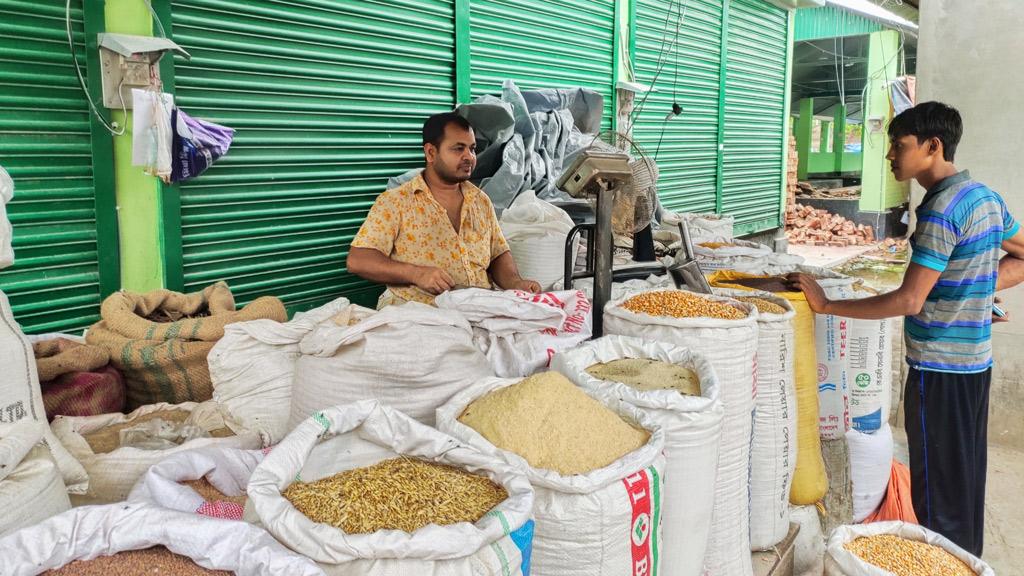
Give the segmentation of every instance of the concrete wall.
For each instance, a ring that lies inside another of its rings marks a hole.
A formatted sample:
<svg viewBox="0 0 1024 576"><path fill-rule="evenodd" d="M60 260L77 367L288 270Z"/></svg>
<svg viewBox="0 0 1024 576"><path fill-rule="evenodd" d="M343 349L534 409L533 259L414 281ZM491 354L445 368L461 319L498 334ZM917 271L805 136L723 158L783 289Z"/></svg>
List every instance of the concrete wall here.
<svg viewBox="0 0 1024 576"><path fill-rule="evenodd" d="M1020 63L1024 48L1024 4L1018 0L988 0L981 2L958 0L922 0L920 11L920 34L917 71L918 81L918 101L940 100L959 109L965 121L965 133L956 158L957 167L969 169L975 178L987 184L1002 195L1019 221L1024 219L1024 161L1019 157L1024 149L1024 66ZM1013 320L994 328L995 369L990 414L990 440L1024 447L1024 352L1024 285L1001 294ZM919 203L922 192L915 186L915 200Z"/></svg>

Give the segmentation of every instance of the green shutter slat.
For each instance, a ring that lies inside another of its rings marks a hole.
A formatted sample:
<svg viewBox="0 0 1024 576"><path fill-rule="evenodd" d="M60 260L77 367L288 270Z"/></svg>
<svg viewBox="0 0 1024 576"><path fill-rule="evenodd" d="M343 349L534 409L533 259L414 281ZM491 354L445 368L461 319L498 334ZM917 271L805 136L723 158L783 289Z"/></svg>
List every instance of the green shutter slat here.
<svg viewBox="0 0 1024 576"><path fill-rule="evenodd" d="M877 22L834 6L826 6L817 8L797 10L795 18L794 31L794 42L852 36L865 35L882 30L883 26Z"/></svg>
<svg viewBox="0 0 1024 576"><path fill-rule="evenodd" d="M783 171L782 167L785 98L786 50L788 17L786 12L759 0L730 0L726 77L724 144L722 178L722 211L736 217L736 233L743 234L778 227L780 223Z"/></svg>
<svg viewBox="0 0 1024 576"><path fill-rule="evenodd" d="M677 3L666 0L637 0L636 74L638 83L654 86L658 90L648 95L634 126L634 138L650 155L655 156L660 172L658 191L662 204L671 211L715 212L720 71L722 3L709 0L688 0L685 17L679 33L678 52L671 47L675 32ZM671 5L673 12L664 49L668 54L656 83L655 79L665 33L665 21ZM684 108L683 115L665 122L675 99ZM638 95L636 105L646 96Z"/></svg>
<svg viewBox="0 0 1024 576"><path fill-rule="evenodd" d="M15 317L26 332L78 331L99 320L100 293L96 222L96 197L88 105L77 79L67 43L64 0L0 1L0 165L9 171L15 182L15 197L6 208L13 227L14 266L0 272L0 289L9 297ZM80 2L72 3L72 30L83 75L86 71L85 37Z"/></svg>
<svg viewBox="0 0 1024 576"><path fill-rule="evenodd" d="M602 129L610 129L614 105L614 44L615 0L470 0L470 35L471 91L473 97L489 94L500 94L502 82L507 79L513 79L520 89L563 88L583 87L595 90L604 97Z"/></svg>
<svg viewBox="0 0 1024 576"><path fill-rule="evenodd" d="M231 151L204 175L180 186L182 243L185 290L197 290L217 280L227 280L240 304L262 295L280 296L292 310L315 306L342 295L369 303L381 289L344 271L348 247L376 196L385 189L388 178L422 165L420 130L425 116L454 108L454 1L259 0L243 3L224 0L172 0L173 37L194 57L189 61L176 59L176 101L192 115L227 125L237 130Z"/></svg>

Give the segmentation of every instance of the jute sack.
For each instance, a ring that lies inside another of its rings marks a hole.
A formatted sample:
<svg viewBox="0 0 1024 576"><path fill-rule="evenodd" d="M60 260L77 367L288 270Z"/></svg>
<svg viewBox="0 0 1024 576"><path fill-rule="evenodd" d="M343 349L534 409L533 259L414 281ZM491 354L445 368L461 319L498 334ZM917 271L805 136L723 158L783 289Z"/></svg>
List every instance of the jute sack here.
<svg viewBox="0 0 1024 576"><path fill-rule="evenodd" d="M719 382L709 361L701 355L680 346L636 338L611 335L585 343L574 349L559 353L552 359L552 369L559 371L579 386L597 395L610 405L630 404L643 411L664 428L666 461L663 500L663 539L661 568L664 573L679 576L698 576L703 574L704 559L711 527L718 459L724 410L719 399ZM674 390L641 391L620 382L596 378L586 371L591 366L625 358L649 359L674 364L694 371L700 380L700 396L686 396Z"/></svg>
<svg viewBox="0 0 1024 576"><path fill-rule="evenodd" d="M535 494L524 474L499 460L374 400L366 400L322 410L300 423L254 470L248 485L246 517L259 523L288 547L318 562L328 574L350 576L523 576L527 575L533 524L530 516ZM331 525L314 522L293 506L281 493L295 481L311 482L344 471L368 466L399 455L447 465L489 478L507 491L508 497L474 523L462 522L446 525L428 524L411 533L399 530L383 530L362 534L350 534Z"/></svg>
<svg viewBox="0 0 1024 576"><path fill-rule="evenodd" d="M70 503L66 489L49 449L43 441L44 434L48 427L43 423L22 420L14 424L0 424L0 511L0 536L36 523L70 508Z"/></svg>
<svg viewBox="0 0 1024 576"><path fill-rule="evenodd" d="M45 424L47 420L31 344L14 318L6 295L0 290L0 366L5 371L0 381L0 424L11 424L23 421L33 421ZM84 492L88 480L85 469L69 454L47 425L44 429L44 438L52 453L68 491L74 493Z"/></svg>
<svg viewBox="0 0 1024 576"><path fill-rule="evenodd" d="M231 429L233 422L225 419L221 407L212 401L200 404L186 403L175 405L163 403L141 407L129 414L110 414L88 417L59 417L51 424L55 434L84 468L88 474L89 488L84 494L75 498L75 505L117 502L126 499L138 479L153 465L178 452L209 446L218 446L243 449L261 448L260 434L240 429ZM95 452L86 436L117 425L128 423L145 416L175 410L189 412L186 423L195 425L211 433L211 437L189 440L173 448L152 450L114 444L100 449L109 451Z"/></svg>
<svg viewBox="0 0 1024 576"><path fill-rule="evenodd" d="M265 318L284 322L287 316L284 306L277 298L263 296L236 312L233 297L226 283L219 282L199 292L190 294L161 290L140 294L123 291L110 295L101 306L101 321L89 329L86 336L87 343L107 349L113 363L126 378L128 409L160 402L176 403L205 401L212 397L212 388L206 356L223 334L225 326L231 323Z"/></svg>
<svg viewBox="0 0 1024 576"><path fill-rule="evenodd" d="M75 416L88 416L123 411L125 407L125 391L123 379L116 369L108 365L109 355L105 349L85 344L69 338L57 337L35 341L33 345L45 409L50 421L58 415Z"/></svg>
<svg viewBox="0 0 1024 576"><path fill-rule="evenodd" d="M756 386L756 356L758 341L757 309L752 305L719 296L705 296L711 300L729 305L743 312L744 317L740 319L697 317L678 318L633 312L624 307L625 300L609 302L604 311L605 333L639 337L687 348L708 360L718 379L721 401L724 411L716 480L712 526L704 561L711 576L750 576L753 570L750 552L749 520L750 516L749 488L750 456Z"/></svg>
<svg viewBox="0 0 1024 576"><path fill-rule="evenodd" d="M216 519L165 509L147 502L127 502L111 505L78 507L0 538L0 558L4 559L2 569L5 576L32 576L62 567L76 560L88 560L127 551L163 546L172 552L189 558L204 568L229 571L239 576L323 576L323 572L310 560L288 550L263 529L241 522Z"/></svg>
<svg viewBox="0 0 1024 576"><path fill-rule="evenodd" d="M890 521L865 524L840 526L831 532L827 544L825 560L825 576L891 576L890 572L868 563L843 546L859 537L867 537L886 534L898 536L910 540L927 543L943 549L964 562L978 576L995 576L995 572L988 564L964 550L948 539L922 526L898 521Z"/></svg>
<svg viewBox="0 0 1024 576"><path fill-rule="evenodd" d="M756 297L775 304L783 309L782 313L758 312L757 389L751 451L750 493L750 529L752 550L770 550L785 538L789 529L789 497L797 456L796 430L797 426L796 393L794 374L795 337L793 323L796 312L787 300L766 292L751 292L729 289L715 289L716 294L732 297Z"/></svg>
<svg viewBox="0 0 1024 576"><path fill-rule="evenodd" d="M475 430L459 421L459 417L473 401L491 392L518 383L515 379L488 378L464 389L437 411L437 428L467 445L504 460L526 474L536 493L533 509L536 526L531 564L531 576L572 576L654 574L659 572L662 522L661 517L664 486L665 458L662 453L665 445L664 430L647 415L632 405L607 406L633 425L652 432L648 443L606 466L584 474L564 475L552 470L532 467L519 455L496 447Z"/></svg>

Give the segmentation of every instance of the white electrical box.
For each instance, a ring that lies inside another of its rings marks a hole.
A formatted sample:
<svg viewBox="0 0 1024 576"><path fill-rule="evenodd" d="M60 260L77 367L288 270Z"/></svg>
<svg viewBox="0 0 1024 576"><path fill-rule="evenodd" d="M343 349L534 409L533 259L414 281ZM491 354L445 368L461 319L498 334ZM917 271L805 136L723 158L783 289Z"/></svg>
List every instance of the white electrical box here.
<svg viewBox="0 0 1024 576"><path fill-rule="evenodd" d="M159 61L165 52L174 51L188 58L188 53L171 40L165 38L103 33L99 35L100 59L104 106L111 109L132 109L131 89L136 88L145 88L159 83Z"/></svg>

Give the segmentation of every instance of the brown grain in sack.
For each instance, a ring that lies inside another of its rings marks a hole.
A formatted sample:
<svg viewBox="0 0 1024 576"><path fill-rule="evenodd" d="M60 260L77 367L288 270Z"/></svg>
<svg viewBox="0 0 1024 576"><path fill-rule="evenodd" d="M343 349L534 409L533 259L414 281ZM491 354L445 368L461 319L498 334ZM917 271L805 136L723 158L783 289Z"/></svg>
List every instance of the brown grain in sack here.
<svg viewBox="0 0 1024 576"><path fill-rule="evenodd" d="M258 298L240 310L235 310L234 299L227 285L220 281L198 293L184 294L163 290L140 294L123 291L113 294L104 301L101 308L101 321L89 329L85 339L90 344L102 347L109 353L112 364L124 374L127 390L128 410L157 402L178 403L192 401L201 402L212 398L212 388L207 361L208 353L224 333L224 327L230 323L261 319L269 319L282 322L288 318L281 300L271 297Z"/></svg>
<svg viewBox="0 0 1024 576"><path fill-rule="evenodd" d="M591 365L585 371L593 377L609 381L620 382L640 391L646 391L666 389L675 390L684 395L693 396L701 396L700 379L693 370L667 362L648 359L624 358L617 360Z"/></svg>
<svg viewBox="0 0 1024 576"><path fill-rule="evenodd" d="M243 507L247 500L247 495L244 493L238 496L228 496L216 488L210 481L205 478L201 478L196 480L183 481L179 483L192 489L204 499L211 502L218 501L223 501L235 503Z"/></svg>
<svg viewBox="0 0 1024 576"><path fill-rule="evenodd" d="M89 560L76 560L59 569L51 570L43 573L48 576L145 576L157 575L180 576L231 576L231 571L205 569L189 558L174 553L161 545L148 549L127 551L108 556L102 556Z"/></svg>
<svg viewBox="0 0 1024 576"><path fill-rule="evenodd" d="M179 424L187 420L192 413L186 410L161 410L138 417L130 421L110 426L83 436L94 454L104 454L112 452L120 447L120 431L158 418L168 422ZM227 427L209 431L212 437L216 438L234 436L233 432Z"/></svg>

